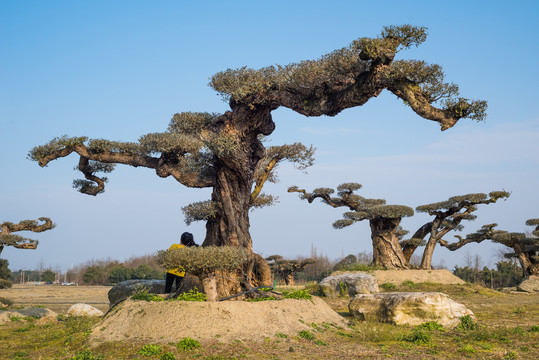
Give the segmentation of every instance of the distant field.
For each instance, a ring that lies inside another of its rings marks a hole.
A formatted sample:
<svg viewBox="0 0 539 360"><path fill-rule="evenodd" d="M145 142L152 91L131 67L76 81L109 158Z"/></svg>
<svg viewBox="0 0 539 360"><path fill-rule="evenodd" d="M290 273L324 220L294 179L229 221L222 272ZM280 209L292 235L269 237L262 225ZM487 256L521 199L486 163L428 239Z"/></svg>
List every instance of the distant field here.
<svg viewBox="0 0 539 360"><path fill-rule="evenodd" d="M34 305L42 305L51 310L61 314L66 313L70 306L77 303L85 303L93 306L105 312L109 309L109 303L107 295L111 287L109 286L70 286L48 285L24 285L14 284L11 289L0 289L0 297L4 297L13 300L15 306L22 306L26 307Z"/></svg>

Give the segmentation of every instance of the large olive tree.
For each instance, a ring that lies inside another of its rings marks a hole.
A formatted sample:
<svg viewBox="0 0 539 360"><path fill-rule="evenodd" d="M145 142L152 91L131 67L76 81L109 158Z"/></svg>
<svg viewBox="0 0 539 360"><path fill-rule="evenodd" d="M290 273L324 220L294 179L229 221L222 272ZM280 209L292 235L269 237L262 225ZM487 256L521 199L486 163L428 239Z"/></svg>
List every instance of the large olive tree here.
<svg viewBox="0 0 539 360"><path fill-rule="evenodd" d="M185 186L198 188L209 187L213 189L211 201L216 204L215 216L208 220L205 244L240 246L252 253L252 241L249 231L249 212L256 168L266 153L260 137L269 135L276 129L270 113L281 106L307 116L336 115L345 109L363 105L386 89L402 100L421 117L438 123L443 131L450 128L463 118L481 120L485 118L486 102L459 97L457 85L444 82L444 74L440 65L431 65L419 60L394 60L397 52L420 44L426 40L427 28L406 25L385 27L377 38L359 38L346 47L332 52L316 60L308 60L283 66L271 66L256 70L245 67L228 70L215 74L209 83L229 104L230 110L223 114L201 113L181 113L174 115L166 132L143 135L138 142L120 142L82 137L59 137L45 145L34 147L28 156L44 167L53 160L75 153L79 156L78 168L86 179L75 181L74 185L83 193L95 195L103 191L106 179L95 175L100 172L112 172L115 163L154 169L159 177L172 177Z"/></svg>
<svg viewBox="0 0 539 360"><path fill-rule="evenodd" d="M479 243L485 240L489 240L506 246L514 251L504 255L509 258L517 258L523 270L525 276L535 275L539 275L539 219L535 218L526 220L526 225L535 227L531 234L509 232L502 230L495 230L496 224L485 225L475 233L468 234L464 237L456 236L459 241L451 243L441 239L439 241L441 245L452 251L457 250L470 243Z"/></svg>

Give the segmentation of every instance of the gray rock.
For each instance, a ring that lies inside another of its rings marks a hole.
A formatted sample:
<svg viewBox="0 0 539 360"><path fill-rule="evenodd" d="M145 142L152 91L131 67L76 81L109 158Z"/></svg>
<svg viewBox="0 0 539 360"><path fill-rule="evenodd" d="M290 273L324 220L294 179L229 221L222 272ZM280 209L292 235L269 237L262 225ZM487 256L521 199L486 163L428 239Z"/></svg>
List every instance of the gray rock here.
<svg viewBox="0 0 539 360"><path fill-rule="evenodd" d="M105 314L102 311L90 305L81 303L80 303L72 305L68 310L67 313L68 316L78 316L97 317L101 317Z"/></svg>
<svg viewBox="0 0 539 360"><path fill-rule="evenodd" d="M367 294L380 292L379 290L376 278L370 275L363 273L352 273L348 274L345 274L327 277L322 280L319 285L325 296L330 297L334 297L346 295L349 296L354 296L358 294Z"/></svg>
<svg viewBox="0 0 539 360"><path fill-rule="evenodd" d="M0 325L11 321L11 318L24 317L30 317L42 320L40 323L51 321L55 321L58 315L57 313L45 308L22 308L24 309L6 310L0 310Z"/></svg>
<svg viewBox="0 0 539 360"><path fill-rule="evenodd" d="M190 274L186 274L184 278L180 284L180 286L178 290L175 294L174 296L177 296L183 293L186 293L192 290L197 291L201 293L204 293L204 288L203 284L200 279L196 276Z"/></svg>
<svg viewBox="0 0 539 360"><path fill-rule="evenodd" d="M357 319L382 322L401 325L405 324L413 326L421 324L425 322L436 321L444 327L455 328L460 322L460 317L468 315L475 318L472 312L463 305L449 298L446 294L430 292L412 292L404 293L394 292L392 293L364 294L355 296L349 303L349 308L351 315Z"/></svg>
<svg viewBox="0 0 539 360"><path fill-rule="evenodd" d="M161 294L164 293L165 287L165 280L127 280L116 285L109 290L108 295L109 302L111 307L116 304L125 299L129 297L138 290L142 288L146 288L149 293Z"/></svg>
<svg viewBox="0 0 539 360"><path fill-rule="evenodd" d="M531 275L531 276L523 281L517 286L517 290L530 293L539 292L539 276L537 275Z"/></svg>

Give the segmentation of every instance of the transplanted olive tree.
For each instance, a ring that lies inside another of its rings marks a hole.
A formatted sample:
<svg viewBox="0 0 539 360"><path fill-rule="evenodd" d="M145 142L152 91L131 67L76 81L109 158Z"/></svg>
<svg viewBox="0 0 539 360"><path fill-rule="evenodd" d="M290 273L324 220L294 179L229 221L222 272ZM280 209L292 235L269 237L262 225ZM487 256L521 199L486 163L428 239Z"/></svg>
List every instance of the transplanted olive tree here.
<svg viewBox="0 0 539 360"><path fill-rule="evenodd" d="M473 214L477 209L477 205L494 203L498 200L507 198L511 195L505 191L493 191L488 194L480 193L469 194L451 197L447 200L440 202L419 206L416 209L417 212L427 213L435 218L431 221L426 223L415 232L411 240L405 243L403 251L409 261L414 251L426 236L428 237L420 266L421 269L431 269L432 258L434 250L437 244L442 242L442 238L451 231L455 230L460 231L463 227L461 223L463 221L475 220L477 216Z"/></svg>
<svg viewBox="0 0 539 360"><path fill-rule="evenodd" d="M382 199L368 199L353 193L363 186L357 183L345 183L337 186L337 196L332 196L336 191L330 188L318 188L310 192L295 186L289 188L287 192L299 192L301 199L306 200L310 203L319 198L324 203L333 207L348 207L351 211L343 214L344 218L333 223L333 228L340 229L349 226L358 221L369 220L373 250L373 264L383 266L389 269L409 268L409 264L403 253L400 242L402 236L400 224L403 217L414 215L413 208L401 205L386 205L386 201Z"/></svg>
<svg viewBox="0 0 539 360"><path fill-rule="evenodd" d="M172 177L185 186L198 188L209 187L213 189L211 200L215 205L215 215L207 221L205 245L220 245L241 246L252 254L252 241L249 231L249 212L256 168L266 152L260 138L271 134L275 128L271 113L281 106L307 116L336 115L346 109L363 105L386 89L402 100L421 117L438 123L443 131L450 128L463 118L481 120L485 119L486 101L470 100L458 96L458 86L444 82L444 74L440 65L431 65L419 60L393 60L398 51L422 44L427 38L427 28L405 25L385 27L377 38L359 38L346 47L327 54L316 60L309 60L283 66L271 66L256 70L247 68L231 69L215 74L209 83L229 104L230 110L223 114L201 113L181 113L174 115L166 132L143 135L138 142L120 142L82 137L59 137L45 145L36 147L30 151L29 158L38 162L42 167L54 160L75 153L79 156L78 168L86 179L75 181L74 186L82 193L95 195L103 191L106 179L95 175L100 172L109 173L118 164L154 169L159 177Z"/></svg>
<svg viewBox="0 0 539 360"><path fill-rule="evenodd" d="M353 211L342 214L344 218L333 223L333 227L339 229L349 226L358 221L369 220L373 250L373 264L380 265L390 269L402 269L410 267L410 260L417 247L426 244L420 267L422 269L431 269L432 256L437 243L443 241L442 237L452 230L462 230L462 220L473 220L477 217L471 213L477 210L477 205L494 203L499 199L508 197L510 193L503 191L494 191L488 195L480 193L450 197L447 201L420 206L415 209L419 212L425 212L435 217L434 219L420 227L409 240L401 240L407 232L401 229L400 224L403 217L414 215L413 208L401 205L387 205L384 199L367 199L353 193L362 187L357 183L346 183L338 186L337 191L337 196L331 196L335 190L328 188L319 188L310 193L296 187L289 188L288 192L299 192L301 199L306 200L310 203L319 198L325 203L333 207L347 207ZM428 239L425 244L424 238L428 235Z"/></svg>
<svg viewBox="0 0 539 360"><path fill-rule="evenodd" d="M303 271L307 265L315 263L316 261L312 259L295 260L285 259L279 255L273 255L265 259L268 261L268 262L272 272L285 282L285 285L294 285L294 274L297 272Z"/></svg>
<svg viewBox="0 0 539 360"><path fill-rule="evenodd" d="M535 275L539 275L539 219L528 219L525 224L535 227L530 237L524 233L509 232L501 230L495 230L496 224L484 225L481 229L474 233L469 234L464 237L457 236L458 242L451 243L441 240L440 244L452 251L454 251L470 243L479 243L485 240L491 240L496 243L504 245L512 249L514 251L504 255L509 258L517 258L523 270L525 276Z"/></svg>
<svg viewBox="0 0 539 360"><path fill-rule="evenodd" d="M38 244L38 240L29 239L13 233L22 231L41 232L52 229L56 226L48 217L42 217L37 220L23 220L16 224L9 222L0 223L0 255L5 246L12 246L19 249L36 249Z"/></svg>

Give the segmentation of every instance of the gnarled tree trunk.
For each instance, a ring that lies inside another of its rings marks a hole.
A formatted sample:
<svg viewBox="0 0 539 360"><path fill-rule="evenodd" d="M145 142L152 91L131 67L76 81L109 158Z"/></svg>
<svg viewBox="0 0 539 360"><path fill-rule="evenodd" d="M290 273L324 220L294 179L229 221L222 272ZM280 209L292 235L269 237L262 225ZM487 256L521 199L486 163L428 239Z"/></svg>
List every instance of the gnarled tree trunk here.
<svg viewBox="0 0 539 360"><path fill-rule="evenodd" d="M400 223L400 219L395 219L380 217L376 217L370 220L371 234L373 249L373 263L377 265L381 265L389 269L405 269L409 267L408 263L401 248L398 237L396 233L397 228Z"/></svg>

